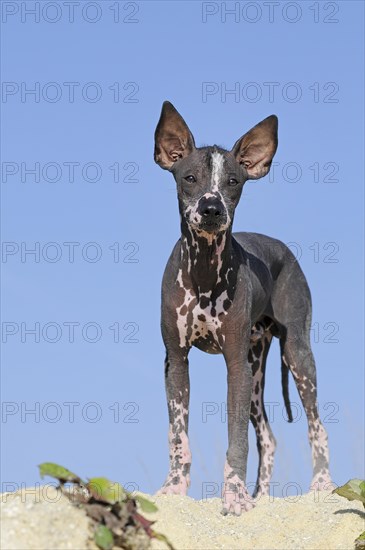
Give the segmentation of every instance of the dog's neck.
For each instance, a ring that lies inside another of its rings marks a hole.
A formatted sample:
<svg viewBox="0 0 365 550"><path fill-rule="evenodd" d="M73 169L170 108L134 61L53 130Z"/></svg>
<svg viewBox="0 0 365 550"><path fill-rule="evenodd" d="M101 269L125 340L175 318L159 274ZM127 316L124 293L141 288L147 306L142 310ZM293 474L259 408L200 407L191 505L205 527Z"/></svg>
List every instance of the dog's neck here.
<svg viewBox="0 0 365 550"><path fill-rule="evenodd" d="M203 293L213 295L218 288L221 291L228 286L228 281L229 273L232 268L233 261L232 234L231 226L227 229L218 233L209 233L191 228L182 217L181 226L181 264L186 276L190 279L193 284L195 290L199 295Z"/></svg>

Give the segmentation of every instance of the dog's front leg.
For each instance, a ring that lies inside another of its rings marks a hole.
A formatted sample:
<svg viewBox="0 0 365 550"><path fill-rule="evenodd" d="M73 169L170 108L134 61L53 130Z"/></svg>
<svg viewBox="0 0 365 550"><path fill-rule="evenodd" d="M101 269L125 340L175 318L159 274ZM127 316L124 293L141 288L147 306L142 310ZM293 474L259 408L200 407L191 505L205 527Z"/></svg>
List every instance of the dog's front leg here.
<svg viewBox="0 0 365 550"><path fill-rule="evenodd" d="M228 429L228 439L229 443L224 470L224 482L222 514L233 513L240 516L242 510L247 511L254 507L253 500L245 487L248 450L248 428L250 412L252 383L252 372L247 358L248 342L246 347L244 344L240 350L230 351L225 353L227 368L228 394L227 401Z"/></svg>
<svg viewBox="0 0 365 550"><path fill-rule="evenodd" d="M174 353L167 351L165 362L165 380L169 419L169 453L170 463L169 472L163 487L160 489L159 494L181 494L185 495L190 484L190 477L191 455L188 437L188 416L190 387L187 355L180 353Z"/></svg>

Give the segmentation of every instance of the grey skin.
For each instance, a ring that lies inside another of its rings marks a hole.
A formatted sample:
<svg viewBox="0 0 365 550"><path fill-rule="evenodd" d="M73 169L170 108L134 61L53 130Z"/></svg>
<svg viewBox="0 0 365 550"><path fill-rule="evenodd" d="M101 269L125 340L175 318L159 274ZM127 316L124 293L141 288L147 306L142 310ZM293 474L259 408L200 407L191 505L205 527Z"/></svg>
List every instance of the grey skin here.
<svg viewBox="0 0 365 550"><path fill-rule="evenodd" d="M223 512L238 514L252 508L255 502L245 488L248 448L248 426L250 418L256 431L259 460L258 476L254 496L268 494L273 465L275 443L264 408L264 391L266 358L273 337L279 338L282 358L282 378L284 399L288 413L288 421L292 420L288 392L288 371L292 373L307 417L313 464L313 479L311 487L321 490L332 487L328 466L329 457L326 434L318 414L315 364L310 344L311 300L309 288L299 265L290 250L280 241L255 233L232 233L234 213L247 179L257 179L267 174L277 147L277 118L273 115L259 123L236 142L230 152L217 146L197 148L189 128L171 103L165 101L155 133L155 161L162 168L170 171L176 180L181 224L181 237L175 246L166 266L162 284L162 335L166 349L165 378L169 418L170 470L160 493L185 494L190 484L191 455L188 437L189 381L188 355L192 345L208 353L223 353L227 369L228 448L224 473Z"/></svg>

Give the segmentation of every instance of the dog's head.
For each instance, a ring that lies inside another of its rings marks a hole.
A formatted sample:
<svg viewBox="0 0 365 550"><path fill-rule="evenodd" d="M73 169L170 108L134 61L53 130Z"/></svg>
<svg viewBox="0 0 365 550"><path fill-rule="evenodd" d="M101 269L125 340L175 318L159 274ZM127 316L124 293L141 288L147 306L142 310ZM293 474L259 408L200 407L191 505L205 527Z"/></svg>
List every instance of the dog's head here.
<svg viewBox="0 0 365 550"><path fill-rule="evenodd" d="M217 146L196 148L193 136L184 120L171 103L166 101L163 105L161 115L155 133L155 143L154 160L161 168L171 171L177 183L180 213L191 229L201 235L218 233L226 230L232 223L235 209L239 201L244 183L249 179L257 179L266 175L270 168L272 160L277 148L277 131L278 121L275 115L269 116L244 135L236 142L231 151L227 151Z"/></svg>

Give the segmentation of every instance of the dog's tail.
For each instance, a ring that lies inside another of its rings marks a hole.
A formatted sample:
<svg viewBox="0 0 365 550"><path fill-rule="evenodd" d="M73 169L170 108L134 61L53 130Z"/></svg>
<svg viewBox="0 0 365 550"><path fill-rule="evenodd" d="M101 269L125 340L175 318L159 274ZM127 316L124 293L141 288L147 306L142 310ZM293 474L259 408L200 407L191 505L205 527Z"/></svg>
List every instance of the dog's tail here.
<svg viewBox="0 0 365 550"><path fill-rule="evenodd" d="M282 358L281 365L281 372L282 390L287 416L287 420L289 423L293 422L293 418L290 401L289 394L289 369Z"/></svg>

